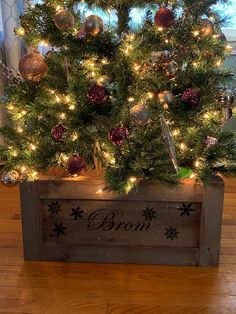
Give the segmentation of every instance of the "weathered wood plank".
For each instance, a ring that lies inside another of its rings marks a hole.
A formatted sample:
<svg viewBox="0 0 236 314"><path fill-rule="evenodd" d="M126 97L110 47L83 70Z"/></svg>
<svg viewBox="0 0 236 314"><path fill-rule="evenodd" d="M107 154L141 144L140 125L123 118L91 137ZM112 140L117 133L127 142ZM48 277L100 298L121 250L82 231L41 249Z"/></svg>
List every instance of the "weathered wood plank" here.
<svg viewBox="0 0 236 314"><path fill-rule="evenodd" d="M224 185L223 181L219 181L211 184L208 188L204 190L203 200L201 221L200 240L200 266L214 266L218 265L219 261L220 249L221 231L222 219L224 196Z"/></svg>
<svg viewBox="0 0 236 314"><path fill-rule="evenodd" d="M199 247L199 225L193 224L187 224L171 225L161 224L157 221L139 221L125 222L125 223L118 221L94 221L90 222L79 220L65 220L61 221L56 219L43 220L43 226L44 242L53 243L67 243L80 245L81 244L99 244L109 244L115 246L119 245L140 246L159 246L192 248ZM55 222L58 227L61 222L63 226L65 234L61 234L58 236L55 230ZM177 236L170 234L168 239L166 233L172 226L175 230Z"/></svg>
<svg viewBox="0 0 236 314"><path fill-rule="evenodd" d="M165 202L121 201L114 201L110 200L106 201L94 200L89 201L76 199L76 200L60 200L43 199L41 202L41 206L43 218L48 218L55 217L58 219L74 219L73 210L79 209L79 219L88 219L89 216L96 211L103 212L103 216L114 213L121 218L128 220L136 220L145 219L145 214L149 209L154 213L153 220L157 220L161 223L170 223L171 221L177 223L199 223L200 219L201 207L200 203ZM59 207L59 211L53 214L52 209Z"/></svg>
<svg viewBox="0 0 236 314"><path fill-rule="evenodd" d="M193 248L156 248L148 247L122 246L118 247L110 246L87 246L83 245L79 246L71 246L56 244L44 244L43 246L43 260L48 261L80 262L114 263L151 264L168 265L178 265L197 266L199 262L199 249Z"/></svg>
<svg viewBox="0 0 236 314"><path fill-rule="evenodd" d="M41 243L42 245L42 219L40 207L40 203L38 186L38 182L24 182L20 184L21 199L22 229L24 249L24 256L25 260L41 260L42 254Z"/></svg>
<svg viewBox="0 0 236 314"><path fill-rule="evenodd" d="M138 201L143 200L154 201L197 202L201 202L203 190L201 185L195 184L193 180L184 180L181 188L172 190L156 182L143 181L127 195L120 195L110 192L105 191L101 193L96 193L105 187L104 181L100 179L101 180L91 178L87 180L83 180L80 178L76 180L58 180L52 181L43 180L39 181L40 198L59 199L75 199L116 200L133 200Z"/></svg>

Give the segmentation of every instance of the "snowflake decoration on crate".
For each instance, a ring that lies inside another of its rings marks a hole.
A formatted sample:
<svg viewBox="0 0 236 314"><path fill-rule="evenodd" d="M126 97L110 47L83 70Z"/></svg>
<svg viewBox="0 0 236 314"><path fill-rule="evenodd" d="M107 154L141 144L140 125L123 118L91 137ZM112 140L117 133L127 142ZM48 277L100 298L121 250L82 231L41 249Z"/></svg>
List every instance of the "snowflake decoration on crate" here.
<svg viewBox="0 0 236 314"><path fill-rule="evenodd" d="M178 208L178 210L182 211L181 214L181 216L188 215L186 216L190 216L190 212L193 212L194 210L192 207L192 203L190 203L186 204L188 203L184 203L183 202L182 207Z"/></svg>
<svg viewBox="0 0 236 314"><path fill-rule="evenodd" d="M62 222L58 223L60 224L54 223L54 227L53 232L56 233L57 237L61 236L59 235L65 235L63 236L67 235L65 233L66 227L62 225L64 224Z"/></svg>
<svg viewBox="0 0 236 314"><path fill-rule="evenodd" d="M163 234L167 236L165 237L168 239L175 240L173 239L178 238L179 231L178 233L177 228L175 228L171 226L170 227L166 227L165 230L167 231Z"/></svg>
<svg viewBox="0 0 236 314"><path fill-rule="evenodd" d="M73 216L74 220L82 219L84 218L83 215L85 212L84 210L80 209L80 206L77 206L77 208L72 208L71 210L72 212L68 215Z"/></svg>
<svg viewBox="0 0 236 314"><path fill-rule="evenodd" d="M143 215L142 215L145 219L145 221L150 220L148 221L153 221L151 220L156 218L156 211L152 208L146 207L145 211L144 209L143 211Z"/></svg>
<svg viewBox="0 0 236 314"><path fill-rule="evenodd" d="M61 206L58 201L51 201L50 205L49 203L48 206L48 211L51 213L52 217L55 213L57 216L59 213L60 211L61 213Z"/></svg>

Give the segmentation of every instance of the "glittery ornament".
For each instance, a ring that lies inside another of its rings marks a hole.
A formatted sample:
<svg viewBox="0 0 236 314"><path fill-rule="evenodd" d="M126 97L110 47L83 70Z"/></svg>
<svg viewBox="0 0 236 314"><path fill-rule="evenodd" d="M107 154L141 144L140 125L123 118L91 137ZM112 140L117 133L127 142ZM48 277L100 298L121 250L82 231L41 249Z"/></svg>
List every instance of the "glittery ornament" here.
<svg viewBox="0 0 236 314"><path fill-rule="evenodd" d="M96 36L103 31L103 20L99 17L95 15L91 15L87 17L85 21L84 28L86 33L93 36Z"/></svg>
<svg viewBox="0 0 236 314"><path fill-rule="evenodd" d="M109 94L106 88L103 86L96 84L95 84L91 86L88 92L88 97L91 102L97 104L102 104L106 102L109 96Z"/></svg>
<svg viewBox="0 0 236 314"><path fill-rule="evenodd" d="M207 146L208 147L216 145L218 143L218 139L210 136L207 136L207 138L205 142L205 143Z"/></svg>
<svg viewBox="0 0 236 314"><path fill-rule="evenodd" d="M188 104L192 106L197 106L199 104L200 98L200 92L198 88L187 88L183 93L181 97L181 99L183 102Z"/></svg>
<svg viewBox="0 0 236 314"><path fill-rule="evenodd" d="M174 167L177 173L178 173L179 169L178 169L176 153L173 139L171 133L167 124L164 118L165 117L161 117L161 124L162 134L165 145L166 148L168 152Z"/></svg>
<svg viewBox="0 0 236 314"><path fill-rule="evenodd" d="M165 7L161 7L156 13L154 19L155 25L158 27L167 28L171 26L175 23L175 18L172 10L169 9Z"/></svg>
<svg viewBox="0 0 236 314"><path fill-rule="evenodd" d="M139 125L143 125L147 124L150 118L150 114L149 111L146 106L142 104L137 104L139 105L136 105L130 109L130 115L131 119L134 123Z"/></svg>
<svg viewBox="0 0 236 314"><path fill-rule="evenodd" d="M6 186L9 187L16 185L19 181L20 176L18 172L14 170L10 170L12 171L7 171L3 172L2 176L1 177L1 183Z"/></svg>
<svg viewBox="0 0 236 314"><path fill-rule="evenodd" d="M162 91L164 92L160 92L158 95L158 97L161 103L164 104L170 105L174 103L175 101L175 97L172 92L168 91Z"/></svg>
<svg viewBox="0 0 236 314"><path fill-rule="evenodd" d="M76 35L76 36L79 41L85 39L87 34L84 29L85 28L80 28L82 29L79 29Z"/></svg>
<svg viewBox="0 0 236 314"><path fill-rule="evenodd" d="M231 90L227 89L224 89L219 92L219 96L218 98L219 102L223 105L222 106L226 107L231 106L229 107L233 106L235 97L233 92Z"/></svg>
<svg viewBox="0 0 236 314"><path fill-rule="evenodd" d="M169 50L165 50L161 51L152 51L148 60L149 63L156 63L162 61L166 61L170 58L171 54Z"/></svg>
<svg viewBox="0 0 236 314"><path fill-rule="evenodd" d="M25 80L38 81L40 80L46 76L48 72L48 67L42 55L38 52L32 52L25 54L21 59L19 63L19 69L20 73Z"/></svg>
<svg viewBox="0 0 236 314"><path fill-rule="evenodd" d="M75 21L75 20L72 14L69 12L65 10L59 10L56 14L54 18L54 21L57 28L63 31L65 31L69 30L74 27Z"/></svg>
<svg viewBox="0 0 236 314"><path fill-rule="evenodd" d="M200 22L201 30L202 34L206 36L210 36L214 34L215 30L214 25L212 21L208 19L202 19Z"/></svg>
<svg viewBox="0 0 236 314"><path fill-rule="evenodd" d="M78 155L74 154L71 158L70 157L67 163L67 169L70 175L79 175L85 171L86 167L86 163L84 159Z"/></svg>
<svg viewBox="0 0 236 314"><path fill-rule="evenodd" d="M54 141L58 142L61 142L64 134L67 128L64 126L60 124L53 126L53 128L51 130L51 135L54 140Z"/></svg>
<svg viewBox="0 0 236 314"><path fill-rule="evenodd" d="M173 79L177 74L179 70L179 66L178 65L175 61L170 61L172 62L167 63L164 68L165 70L166 75L171 79Z"/></svg>
<svg viewBox="0 0 236 314"><path fill-rule="evenodd" d="M117 146L121 146L127 138L129 134L129 133L128 129L122 126L117 126L110 131L108 136L110 140L113 144Z"/></svg>

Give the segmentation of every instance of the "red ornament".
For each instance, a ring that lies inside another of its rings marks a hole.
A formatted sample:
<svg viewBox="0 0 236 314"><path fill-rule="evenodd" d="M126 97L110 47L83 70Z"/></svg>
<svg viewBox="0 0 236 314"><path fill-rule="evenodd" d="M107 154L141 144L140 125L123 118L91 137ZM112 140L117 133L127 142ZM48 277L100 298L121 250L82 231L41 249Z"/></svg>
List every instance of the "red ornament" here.
<svg viewBox="0 0 236 314"><path fill-rule="evenodd" d="M155 25L159 27L166 28L170 27L171 26L175 23L175 18L173 12L169 9L165 7L161 7L156 13L154 19Z"/></svg>
<svg viewBox="0 0 236 314"><path fill-rule="evenodd" d="M86 38L87 33L85 32L84 28L82 28L78 30L77 35L76 35L78 40L82 40Z"/></svg>
<svg viewBox="0 0 236 314"><path fill-rule="evenodd" d="M67 128L64 126L60 124L56 125L51 129L51 135L53 139L57 142L61 142L62 140L63 135Z"/></svg>
<svg viewBox="0 0 236 314"><path fill-rule="evenodd" d="M107 89L103 86L96 84L95 84L91 86L88 92L88 97L91 102L97 104L101 104L106 102L108 98L109 95Z"/></svg>
<svg viewBox="0 0 236 314"><path fill-rule="evenodd" d="M192 106L197 106L200 100L200 92L198 88L189 88L185 90L182 95L181 98L182 101Z"/></svg>
<svg viewBox="0 0 236 314"><path fill-rule="evenodd" d="M127 137L128 137L129 133L128 129L124 127L120 126L114 128L110 131L108 136L110 140L113 144L117 146L121 146L124 142Z"/></svg>
<svg viewBox="0 0 236 314"><path fill-rule="evenodd" d="M86 163L84 159L78 155L73 155L68 161L67 165L67 169L70 175L79 175L85 171L86 167Z"/></svg>

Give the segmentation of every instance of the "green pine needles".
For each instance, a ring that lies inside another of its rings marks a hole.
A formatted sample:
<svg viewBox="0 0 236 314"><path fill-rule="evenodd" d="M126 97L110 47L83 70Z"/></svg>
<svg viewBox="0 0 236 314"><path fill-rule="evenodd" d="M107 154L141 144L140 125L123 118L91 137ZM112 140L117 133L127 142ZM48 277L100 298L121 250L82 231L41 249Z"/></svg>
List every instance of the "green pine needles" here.
<svg viewBox="0 0 236 314"><path fill-rule="evenodd" d="M188 177L195 178L207 184L221 175L236 175L236 134L223 132L224 111L230 109L228 103L219 101L219 88L225 85L232 77L230 70L222 69L221 65L230 50L221 30L221 24L224 19L212 11L212 6L220 1L174 0L170 1L116 0L102 0L86 1L91 8L98 7L109 12L117 11L118 21L117 27L106 25L96 16L86 18L76 9L79 1L67 0L45 0L43 4L29 8L21 20L21 25L16 31L16 35L21 36L28 48L28 53L21 61L20 69L22 80L11 77L2 105L7 113L7 124L0 130L5 142L0 148L0 158L4 162L6 171L17 170L23 178L30 180L36 178L38 173L47 173L56 167L67 169L70 175L79 175L84 170L86 161L86 169L102 168L108 189L126 194L140 179L157 180L170 186L177 186L183 177L183 169L187 169ZM149 13L141 28L134 31L130 25L129 13L132 7L149 8ZM43 57L35 51L39 44L50 47L50 51Z"/></svg>

